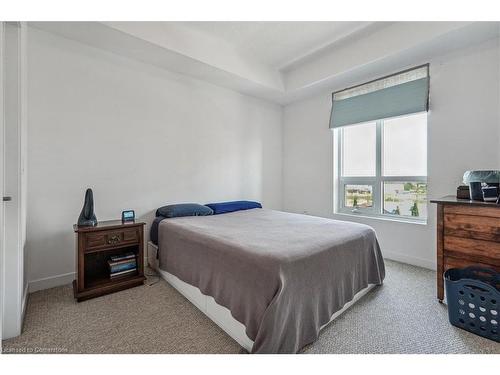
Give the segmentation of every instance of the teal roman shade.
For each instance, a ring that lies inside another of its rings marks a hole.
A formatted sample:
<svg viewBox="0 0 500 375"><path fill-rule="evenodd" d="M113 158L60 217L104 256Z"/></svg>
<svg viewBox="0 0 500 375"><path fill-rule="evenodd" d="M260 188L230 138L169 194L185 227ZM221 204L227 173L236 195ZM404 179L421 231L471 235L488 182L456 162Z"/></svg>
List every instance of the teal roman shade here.
<svg viewBox="0 0 500 375"><path fill-rule="evenodd" d="M333 101L330 122L330 128L334 128L392 117L421 112L428 110L429 87L429 64L408 70L347 89L333 93Z"/></svg>

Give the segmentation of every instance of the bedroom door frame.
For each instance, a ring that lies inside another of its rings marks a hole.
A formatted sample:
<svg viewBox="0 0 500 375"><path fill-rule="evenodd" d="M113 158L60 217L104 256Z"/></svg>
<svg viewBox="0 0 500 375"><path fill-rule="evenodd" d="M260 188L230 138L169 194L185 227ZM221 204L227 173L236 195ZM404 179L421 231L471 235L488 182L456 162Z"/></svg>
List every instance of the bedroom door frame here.
<svg viewBox="0 0 500 375"><path fill-rule="evenodd" d="M2 200L0 204L0 351L1 353L3 334L3 312L4 288L5 282L4 277L5 273L4 266L5 262L4 255L4 206L3 197L5 196L4 191L4 78L4 22L0 22L0 193Z"/></svg>
<svg viewBox="0 0 500 375"><path fill-rule="evenodd" d="M0 28L1 46L1 113L1 148L0 152L1 158L0 166L2 198L0 213L0 225L1 231L0 248L2 260L1 291L0 289L2 309L1 338L5 339L19 335L21 331L27 296L27 281L25 274L26 205L26 159L27 147L26 138L27 134L26 87L26 22L0 22Z"/></svg>

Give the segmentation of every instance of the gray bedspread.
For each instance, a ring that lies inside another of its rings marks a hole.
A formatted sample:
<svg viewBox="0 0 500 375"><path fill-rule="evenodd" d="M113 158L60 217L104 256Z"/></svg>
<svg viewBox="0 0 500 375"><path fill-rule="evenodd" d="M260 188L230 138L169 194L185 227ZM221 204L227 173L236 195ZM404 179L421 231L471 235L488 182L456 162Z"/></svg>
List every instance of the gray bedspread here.
<svg viewBox="0 0 500 375"><path fill-rule="evenodd" d="M384 264L375 232L368 226L354 223L264 209L253 209L218 215L199 217L186 217L163 220L159 226L160 268L199 288L203 294L212 296L219 304L228 308L235 319L245 325L247 336L254 341L253 353L295 353L303 347L317 339L320 328L359 291L371 284L382 284L385 274Z"/></svg>

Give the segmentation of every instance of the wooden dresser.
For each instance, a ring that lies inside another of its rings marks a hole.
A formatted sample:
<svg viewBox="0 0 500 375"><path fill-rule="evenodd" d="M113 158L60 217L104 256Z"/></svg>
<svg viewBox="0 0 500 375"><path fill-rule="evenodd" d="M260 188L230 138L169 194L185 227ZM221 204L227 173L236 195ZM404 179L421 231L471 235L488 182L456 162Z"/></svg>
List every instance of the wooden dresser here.
<svg viewBox="0 0 500 375"><path fill-rule="evenodd" d="M126 223L117 220L113 221L102 221L92 227L80 227L73 225L76 236L76 279L73 283L74 295L79 302L88 299L136 286L142 285L145 279L144 274L144 257L143 252L144 228L145 222L132 222ZM135 254L137 268L135 272L126 276L111 279L108 262L111 256L118 256L122 254Z"/></svg>
<svg viewBox="0 0 500 375"><path fill-rule="evenodd" d="M477 265L492 268L500 273L500 206L495 203L458 199L453 196L448 196L430 201L437 204L437 297L440 302L444 299L444 286L443 273L450 268L460 268L472 265Z"/></svg>

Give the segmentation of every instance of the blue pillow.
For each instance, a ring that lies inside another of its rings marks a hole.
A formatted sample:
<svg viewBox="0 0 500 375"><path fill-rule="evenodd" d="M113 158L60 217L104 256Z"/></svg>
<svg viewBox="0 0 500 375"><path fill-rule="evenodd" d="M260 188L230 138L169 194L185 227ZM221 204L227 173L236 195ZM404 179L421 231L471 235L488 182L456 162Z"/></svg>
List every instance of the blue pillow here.
<svg viewBox="0 0 500 375"><path fill-rule="evenodd" d="M207 216L213 214L213 210L206 206L198 204L192 203L187 203L183 204L177 204L169 205L161 207L156 210L156 217L162 216L166 218L182 217L187 216Z"/></svg>
<svg viewBox="0 0 500 375"><path fill-rule="evenodd" d="M233 201L229 202L212 203L205 205L213 210L214 214L220 214L232 212L241 210L245 210L257 208L262 208L262 206L259 202L247 201Z"/></svg>

